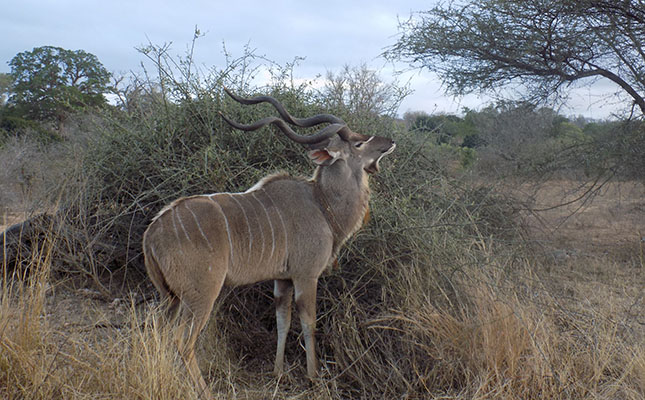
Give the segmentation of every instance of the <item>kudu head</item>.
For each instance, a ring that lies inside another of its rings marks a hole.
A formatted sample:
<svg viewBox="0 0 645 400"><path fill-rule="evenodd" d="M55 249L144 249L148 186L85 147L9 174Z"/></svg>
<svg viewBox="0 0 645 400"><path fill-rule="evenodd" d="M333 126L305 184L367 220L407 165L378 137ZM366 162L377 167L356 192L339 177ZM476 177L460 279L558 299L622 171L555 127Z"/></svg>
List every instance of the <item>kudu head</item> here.
<svg viewBox="0 0 645 400"><path fill-rule="evenodd" d="M371 174L379 171L379 162L382 157L392 152L396 146L393 140L385 137L377 136L370 136L354 132L348 127L342 119L330 114L320 114L307 118L295 118L288 113L282 104L272 97L268 96L260 96L250 99L245 99L234 94L225 88L225 92L236 101L242 104L249 105L265 102L272 104L276 109L282 118L268 117L248 125L240 124L227 118L222 114L225 121L235 128L246 131L253 131L270 124L275 125L290 139L307 147L309 157L319 166L330 166L339 161L344 161L353 169L363 170ZM306 136L296 133L287 123L300 127L310 127L325 123L330 124L314 134Z"/></svg>

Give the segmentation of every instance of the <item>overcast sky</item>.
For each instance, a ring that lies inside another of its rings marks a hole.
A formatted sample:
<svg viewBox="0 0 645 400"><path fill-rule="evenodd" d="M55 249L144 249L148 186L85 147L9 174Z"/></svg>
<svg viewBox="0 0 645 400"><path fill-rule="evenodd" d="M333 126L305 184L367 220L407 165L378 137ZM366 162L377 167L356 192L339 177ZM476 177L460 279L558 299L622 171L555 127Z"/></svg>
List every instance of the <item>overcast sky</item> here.
<svg viewBox="0 0 645 400"><path fill-rule="evenodd" d="M197 63L206 67L224 65L222 42L233 56L241 56L247 43L260 55L265 55L282 66L300 56L305 58L295 70L295 77L306 79L341 69L344 65L357 66L363 63L380 71L385 82L393 80L393 67L380 57L385 48L395 43L399 20L405 20L414 12L430 8L434 1L409 0L327 1L308 4L304 1L258 1L254 0L226 1L186 0L180 1L124 0L40 0L4 0L0 15L0 72L9 72L8 63L17 53L48 45L74 50L81 49L96 55L109 71L118 74L139 71L144 57L134 49L150 42L159 45L171 42L175 54L184 54L191 41L195 25L206 35L198 41L195 56ZM410 110L422 110L428 112L458 112L465 106L478 109L490 100L473 95L462 99L445 96L436 77L425 70L405 74L399 81L410 79L414 92L401 106L400 113ZM602 84L592 89L581 89L574 94L569 108L561 111L566 114L578 114L598 118L606 117L613 109L605 100L598 100L598 91L615 89L609 85Z"/></svg>

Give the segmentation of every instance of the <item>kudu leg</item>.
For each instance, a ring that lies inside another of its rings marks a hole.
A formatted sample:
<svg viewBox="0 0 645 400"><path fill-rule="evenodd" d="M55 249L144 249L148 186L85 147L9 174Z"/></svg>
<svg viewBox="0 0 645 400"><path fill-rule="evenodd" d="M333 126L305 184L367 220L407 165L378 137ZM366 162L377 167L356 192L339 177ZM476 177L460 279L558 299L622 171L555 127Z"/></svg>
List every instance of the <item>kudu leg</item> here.
<svg viewBox="0 0 645 400"><path fill-rule="evenodd" d="M212 399L211 394L206 383L203 378L195 357L195 349L196 337L199 335L194 335L195 326L193 319L185 314L189 313L183 309L179 317L181 320L175 332L175 340L177 348L186 368L198 391L201 399Z"/></svg>
<svg viewBox="0 0 645 400"><path fill-rule="evenodd" d="M317 360L315 346L316 305L317 278L310 279L294 280L296 306L297 306L305 342L307 365L307 376L311 379L316 378L318 373Z"/></svg>
<svg viewBox="0 0 645 400"><path fill-rule="evenodd" d="M196 335L194 341L191 334L194 332L190 332L190 336L187 341L178 338L178 347L183 361L199 393L199 399L212 399L212 396L208 387L203 378L196 359L195 352ZM183 336L183 332L180 334Z"/></svg>
<svg viewBox="0 0 645 400"><path fill-rule="evenodd" d="M289 280L275 280L274 285L274 296L276 308L277 334L277 346L274 370L274 374L281 375L284 370L284 355L287 336L291 323L291 308L293 292L293 283Z"/></svg>
<svg viewBox="0 0 645 400"><path fill-rule="evenodd" d="M176 335L177 346L186 367L199 392L200 399L212 399L212 395L205 381L204 380L196 359L195 350L196 343L199 335L206 325L210 317L215 300L219 294L224 280L223 276L219 279L212 280L213 286L209 287L210 293L205 290L196 290L195 293L208 293L208 296L186 296L182 305L180 325Z"/></svg>

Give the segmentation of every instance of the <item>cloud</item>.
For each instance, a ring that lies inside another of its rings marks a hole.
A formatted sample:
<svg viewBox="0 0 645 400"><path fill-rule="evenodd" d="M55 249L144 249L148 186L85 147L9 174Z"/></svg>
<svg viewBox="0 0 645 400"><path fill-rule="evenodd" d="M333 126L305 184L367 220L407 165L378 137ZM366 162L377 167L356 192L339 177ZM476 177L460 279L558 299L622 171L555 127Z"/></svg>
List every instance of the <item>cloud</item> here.
<svg viewBox="0 0 645 400"><path fill-rule="evenodd" d="M74 50L82 49L96 55L108 70L119 73L138 70L144 57L134 49L149 42L159 45L172 42L173 54L184 54L191 41L195 25L207 35L197 42L196 62L207 68L225 65L222 43L235 55L241 55L247 43L260 54L282 65L302 56L306 59L296 68L298 79L313 79L329 70L337 73L345 64L354 66L366 63L376 69L382 69L385 82L393 80L393 70L379 57L385 47L395 43L399 18L407 19L412 11L425 10L433 4L420 0L392 0L306 2L291 0L266 2L257 0L234 1L191 0L180 2L143 0L135 1L118 0L101 2L74 0L22 0L4 4L0 16L0 36L3 40L0 50L0 72L9 72L8 61L18 53L46 44ZM465 105L476 107L475 103L487 99L474 96L457 99L444 96L437 78L424 71L409 74L415 94L404 101L401 109L454 112ZM606 108L598 112L603 116L609 114ZM584 94L578 100L583 104ZM575 109L586 108L576 104Z"/></svg>

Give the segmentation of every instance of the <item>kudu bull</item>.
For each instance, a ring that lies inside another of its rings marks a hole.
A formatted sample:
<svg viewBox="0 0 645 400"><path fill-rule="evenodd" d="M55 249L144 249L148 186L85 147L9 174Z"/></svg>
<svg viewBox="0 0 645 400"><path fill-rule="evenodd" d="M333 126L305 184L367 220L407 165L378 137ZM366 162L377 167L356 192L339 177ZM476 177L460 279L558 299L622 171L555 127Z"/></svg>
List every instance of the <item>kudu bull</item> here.
<svg viewBox="0 0 645 400"><path fill-rule="evenodd" d="M339 249L348 238L360 228L368 210L369 191L367 174L377 172L381 158L394 150L396 143L385 137L363 135L350 130L340 118L326 113L303 119L292 117L278 101L268 96L244 99L226 91L234 100L246 105L268 102L273 105L282 118L268 117L248 126L236 123L223 116L227 123L240 130L253 131L270 124L277 126L287 137L309 149L308 155L318 166L311 180L277 173L266 177L244 193L219 193L181 198L162 209L145 232L143 242L146 269L152 281L179 321L176 341L190 375L203 393L209 393L195 358L195 342L206 323L223 284L238 285L273 279L277 324L277 349L274 368L276 375L283 372L285 344L291 321L291 304L294 291L305 343L308 377L315 377L317 373L314 334L316 319L316 299L317 281L322 272L333 263ZM329 124L317 133L309 136L298 135L288 124L300 127L311 127L323 123Z"/></svg>

